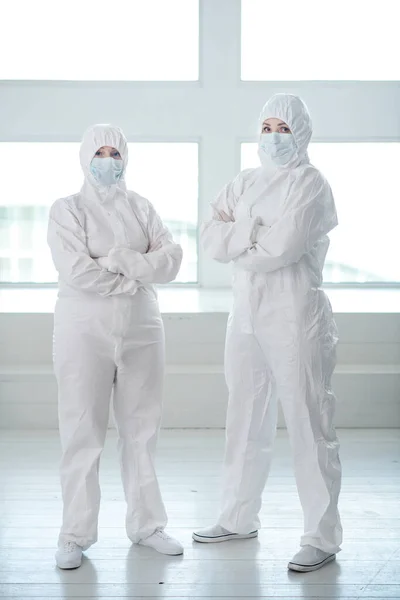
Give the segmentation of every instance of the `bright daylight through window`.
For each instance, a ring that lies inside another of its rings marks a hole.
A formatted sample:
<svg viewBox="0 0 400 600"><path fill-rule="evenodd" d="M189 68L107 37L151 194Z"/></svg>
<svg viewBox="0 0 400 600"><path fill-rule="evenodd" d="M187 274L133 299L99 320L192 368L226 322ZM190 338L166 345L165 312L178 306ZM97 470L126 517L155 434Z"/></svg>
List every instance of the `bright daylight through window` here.
<svg viewBox="0 0 400 600"><path fill-rule="evenodd" d="M242 0L242 79L260 81L331 80L400 80L400 70L398 32L398 13L400 6L398 0L337 0L333 1L313 0L281 0L278 4L267 0Z"/></svg>
<svg viewBox="0 0 400 600"><path fill-rule="evenodd" d="M50 0L13 0L0 3L0 55L8 60L0 60L0 79L55 80L84 80L189 81L198 79L198 50L199 12L197 0L119 0L115 3L105 0L69 0L65 2ZM102 38L101 33L109 31L110 19L113 15L117 21L117 31ZM17 23L18 27L10 26Z"/></svg>
<svg viewBox="0 0 400 600"><path fill-rule="evenodd" d="M55 283L56 275L46 241L48 209L56 199L79 191L83 180L78 153L78 141L86 128L100 121L121 127L131 142L127 186L150 200L185 251L177 283L196 283L205 288L230 287L232 270L214 261L197 242L199 222L210 215L209 204L238 169L240 151L243 167L257 166L257 112L272 93L282 91L299 94L310 108L316 142L311 145L310 158L325 174L334 191L340 224L332 233L324 280L333 284L400 283L400 263L397 259L398 224L400 215L398 85L400 66L398 47L398 0L334 0L282 0L278 5L270 0L131 0L72 0L63 3L52 0L0 0L0 55L8 58L0 62L2 116L0 126L0 164L7 177L3 178L0 202L0 283ZM118 35L105 42L99 32L109 30L110 6L118 22Z"/></svg>
<svg viewBox="0 0 400 600"><path fill-rule="evenodd" d="M8 176L4 182L0 202L0 282L13 282L44 283L55 282L57 278L46 241L48 210L56 199L78 192L82 186L83 178L78 155L79 143L0 143L0 162ZM198 148L196 143L133 143L129 146L130 158L127 175L127 186L149 199L184 250L184 258L177 282L197 282L197 266ZM46 163L46 174L44 178L41 167ZM20 164L24 164L24 176L20 174ZM157 165L157 177L154 176L154 165Z"/></svg>

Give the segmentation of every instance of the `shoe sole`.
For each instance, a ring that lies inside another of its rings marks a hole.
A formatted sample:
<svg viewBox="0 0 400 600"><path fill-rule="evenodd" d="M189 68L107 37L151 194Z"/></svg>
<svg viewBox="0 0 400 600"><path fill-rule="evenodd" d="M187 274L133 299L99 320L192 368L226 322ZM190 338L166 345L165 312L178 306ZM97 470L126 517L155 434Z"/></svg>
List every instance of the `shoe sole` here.
<svg viewBox="0 0 400 600"><path fill-rule="evenodd" d="M148 544L142 543L140 540L137 544L138 546L145 547L149 548L163 555L168 556L179 556L184 554L184 549L178 551L172 552L164 552Z"/></svg>
<svg viewBox="0 0 400 600"><path fill-rule="evenodd" d="M336 560L336 555L332 554L320 562L312 565L303 565L291 562L289 562L288 567L289 570L297 572L310 572L315 571L321 568L327 564L331 562Z"/></svg>
<svg viewBox="0 0 400 600"><path fill-rule="evenodd" d="M248 534L231 534L212 537L208 537L199 535L193 532L192 539L195 541L201 543L220 543L228 541L236 540L240 540L254 538L258 536L258 531L254 531Z"/></svg>
<svg viewBox="0 0 400 600"><path fill-rule="evenodd" d="M62 570L72 570L77 569L80 567L81 567L82 562L78 563L80 564L67 565L63 565L56 562L58 568Z"/></svg>

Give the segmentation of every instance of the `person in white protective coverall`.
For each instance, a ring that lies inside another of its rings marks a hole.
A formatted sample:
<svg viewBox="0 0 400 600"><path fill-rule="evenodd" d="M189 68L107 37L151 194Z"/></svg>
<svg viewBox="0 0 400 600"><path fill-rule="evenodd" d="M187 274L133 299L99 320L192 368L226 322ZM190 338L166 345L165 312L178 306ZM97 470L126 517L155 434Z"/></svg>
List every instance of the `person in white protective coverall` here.
<svg viewBox="0 0 400 600"><path fill-rule="evenodd" d="M243 171L224 188L213 204L213 218L202 227L202 241L205 248L216 261L234 263L233 309L228 321L225 362L226 378L229 391L222 510L217 526L193 533L197 542L216 542L257 536L260 523L258 515L262 502L262 494L269 472L277 418L277 400L281 402L293 452L296 480L305 520L300 552L289 562L289 568L298 571L315 570L333 560L340 549L342 530L337 506L341 482L341 470L338 441L333 424L335 401L331 388L331 377L334 369L337 333L329 301L321 289L323 267L329 244L328 234L337 224L336 210L330 187L322 175L309 161L307 149L312 133L312 127L308 111L301 99L293 95L277 94L265 105L261 113L259 151L262 167Z"/></svg>
<svg viewBox="0 0 400 600"><path fill-rule="evenodd" d="M154 455L161 417L164 368L164 334L154 284L171 282L176 276L181 264L182 250L174 241L150 202L126 188L124 177L128 158L127 142L121 130L110 125L95 125L84 134L80 152L80 159L85 179L80 193L55 201L50 213L48 241L59 277L59 297L55 311L54 334L54 363L59 391L59 423L62 449L61 480L64 511L56 562L60 568L80 567L83 551L96 542L100 500L99 463L105 440L112 391L124 490L127 504L126 531L132 542L151 547L162 553L174 555L183 553L182 545L164 532L167 520L154 467Z"/></svg>

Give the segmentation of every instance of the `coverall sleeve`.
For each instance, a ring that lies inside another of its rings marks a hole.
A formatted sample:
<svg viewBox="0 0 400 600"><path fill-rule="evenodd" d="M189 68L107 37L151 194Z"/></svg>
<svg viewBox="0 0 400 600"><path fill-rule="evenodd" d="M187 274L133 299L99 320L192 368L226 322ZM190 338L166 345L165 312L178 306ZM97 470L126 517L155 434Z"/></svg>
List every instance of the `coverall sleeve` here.
<svg viewBox="0 0 400 600"><path fill-rule="evenodd" d="M222 263L228 263L238 257L252 246L255 240L255 235L259 220L258 218L244 218L237 221L234 220L234 209L240 194L239 187L243 185L243 180L240 174L236 179L225 186L211 206L213 210L212 219L203 224L201 228L201 238L202 244L206 252L215 260ZM225 222L221 215L222 212L231 218L232 222Z"/></svg>
<svg viewBox="0 0 400 600"><path fill-rule="evenodd" d="M182 260L182 250L180 246L174 242L171 233L163 224L159 216L152 205L149 202L149 210L147 218L147 230L150 242L148 251L144 254L128 248L120 247L113 248L109 253L109 270L117 273L121 273L130 279L136 280L142 283L153 284L164 284L173 281L176 277L179 271Z"/></svg>
<svg viewBox="0 0 400 600"><path fill-rule="evenodd" d="M283 217L270 227L260 226L257 232L255 244L235 261L236 265L246 270L257 272L271 272L298 262L304 254L308 253L317 242L337 225L337 215L330 187L319 174L306 183L298 186L291 203L291 207Z"/></svg>
<svg viewBox="0 0 400 600"><path fill-rule="evenodd" d="M83 228L69 206L65 203L57 203L51 208L48 229L48 243L50 247L54 264L60 278L74 288L104 296L108 296L124 294L132 295L138 290L138 283L119 274L111 273L101 267L90 256L86 243L85 233Z"/></svg>

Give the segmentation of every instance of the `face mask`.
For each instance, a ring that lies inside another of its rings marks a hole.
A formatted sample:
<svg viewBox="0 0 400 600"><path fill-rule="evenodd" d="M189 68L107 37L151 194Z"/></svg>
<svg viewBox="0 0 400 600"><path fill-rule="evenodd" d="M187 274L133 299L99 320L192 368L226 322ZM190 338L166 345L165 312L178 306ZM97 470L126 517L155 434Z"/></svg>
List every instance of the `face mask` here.
<svg viewBox="0 0 400 600"><path fill-rule="evenodd" d="M104 158L94 157L90 166L90 170L96 181L102 185L107 186L112 185L117 183L121 176L123 171L123 160L117 160L111 157Z"/></svg>
<svg viewBox="0 0 400 600"><path fill-rule="evenodd" d="M286 165L293 158L297 151L297 147L292 134L270 133L272 134L263 134L260 136L259 149L259 157L263 165L270 160L277 165Z"/></svg>

